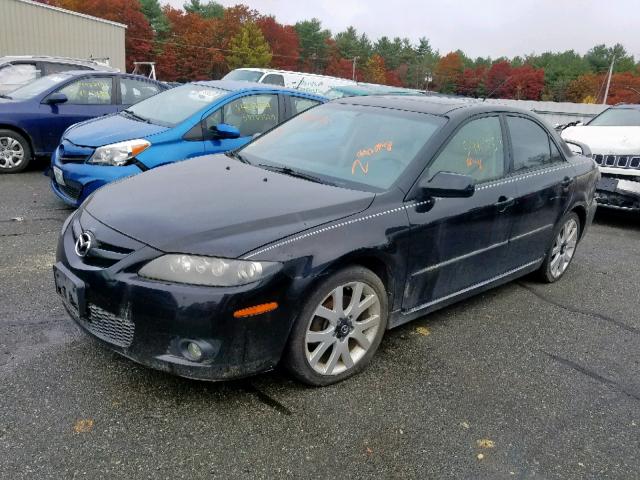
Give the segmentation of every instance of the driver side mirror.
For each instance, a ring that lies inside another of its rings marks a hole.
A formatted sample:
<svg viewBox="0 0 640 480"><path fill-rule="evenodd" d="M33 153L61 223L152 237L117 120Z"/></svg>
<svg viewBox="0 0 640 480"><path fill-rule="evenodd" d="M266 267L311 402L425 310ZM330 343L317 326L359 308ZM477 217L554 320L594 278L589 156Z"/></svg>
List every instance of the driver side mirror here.
<svg viewBox="0 0 640 480"><path fill-rule="evenodd" d="M68 101L68 98L64 93L56 92L50 95L45 99L45 103L50 105L54 105L64 103Z"/></svg>
<svg viewBox="0 0 640 480"><path fill-rule="evenodd" d="M589 146L581 142L569 139L565 139L565 143L569 146L570 150L574 153L589 157L593 156Z"/></svg>
<svg viewBox="0 0 640 480"><path fill-rule="evenodd" d="M430 179L424 178L419 182L419 186L424 195L431 197L454 198L464 198L471 197L475 191L475 179L470 176L466 175L449 172L439 172Z"/></svg>
<svg viewBox="0 0 640 480"><path fill-rule="evenodd" d="M234 139L240 137L240 132L238 128L230 124L220 123L220 124L209 127L209 130L212 134L214 138L221 139Z"/></svg>

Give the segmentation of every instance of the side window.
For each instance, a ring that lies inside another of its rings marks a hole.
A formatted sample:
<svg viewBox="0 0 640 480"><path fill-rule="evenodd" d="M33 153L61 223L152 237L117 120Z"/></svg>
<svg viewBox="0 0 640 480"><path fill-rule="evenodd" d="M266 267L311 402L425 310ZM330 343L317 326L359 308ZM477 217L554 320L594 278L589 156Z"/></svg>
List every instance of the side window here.
<svg viewBox="0 0 640 480"><path fill-rule="evenodd" d="M51 63L47 62L42 64L43 66L45 76L46 75L60 73L72 70L88 70L88 67L70 64L60 63Z"/></svg>
<svg viewBox="0 0 640 480"><path fill-rule="evenodd" d="M228 103L223 108L223 123L230 124L236 126L239 130L241 136L250 136L264 132L275 126L279 123L278 102L278 96L274 94L266 94L264 95L252 95L243 97Z"/></svg>
<svg viewBox="0 0 640 480"><path fill-rule="evenodd" d="M304 111L321 103L318 101L300 97L291 96L290 98L292 109L292 117Z"/></svg>
<svg viewBox="0 0 640 480"><path fill-rule="evenodd" d="M35 64L10 64L0 68L0 84L6 85L10 87L17 87L34 80L40 76L40 72L37 69Z"/></svg>
<svg viewBox="0 0 640 480"><path fill-rule="evenodd" d="M501 127L499 117L486 117L471 121L463 126L453 137L441 152L429 168L430 177L441 171L464 174L473 177L478 182L487 181L504 176L504 153Z"/></svg>
<svg viewBox="0 0 640 480"><path fill-rule="evenodd" d="M261 83L283 86L284 86L284 79L282 75L278 74L267 74L261 81Z"/></svg>
<svg viewBox="0 0 640 480"><path fill-rule="evenodd" d="M513 153L514 171L518 171L526 169L539 167L561 159L560 154L552 143L546 131L533 121L525 118L508 116L507 123L511 139ZM552 144L555 151L551 148Z"/></svg>
<svg viewBox="0 0 640 480"><path fill-rule="evenodd" d="M85 78L75 81L58 91L64 94L68 97L68 104L91 105L100 105L111 104L112 92L112 81L111 77L98 77L94 78Z"/></svg>
<svg viewBox="0 0 640 480"><path fill-rule="evenodd" d="M125 105L131 105L157 94L160 90L159 87L151 83L130 78L120 78L121 103Z"/></svg>
<svg viewBox="0 0 640 480"><path fill-rule="evenodd" d="M221 123L222 123L222 109L218 109L207 117L206 117L204 122L205 124L205 129L208 130L213 126L215 126Z"/></svg>

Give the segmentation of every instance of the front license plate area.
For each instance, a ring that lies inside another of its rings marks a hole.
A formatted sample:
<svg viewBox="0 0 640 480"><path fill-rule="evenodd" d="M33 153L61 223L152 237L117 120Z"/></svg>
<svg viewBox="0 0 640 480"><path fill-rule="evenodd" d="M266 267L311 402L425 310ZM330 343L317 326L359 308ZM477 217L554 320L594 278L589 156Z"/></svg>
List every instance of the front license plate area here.
<svg viewBox="0 0 640 480"><path fill-rule="evenodd" d="M84 282L70 272L65 266L59 262L53 266L55 284L57 293L62 297L64 303L73 315L76 315L78 318L83 316L85 312L85 303L84 294L85 290Z"/></svg>
<svg viewBox="0 0 640 480"><path fill-rule="evenodd" d="M63 173L61 169L55 166L53 168L54 176L56 181L59 185L66 186L64 179Z"/></svg>
<svg viewBox="0 0 640 480"><path fill-rule="evenodd" d="M609 192L616 192L617 185L618 183L618 179L614 178L602 177L598 183L597 188L599 190Z"/></svg>

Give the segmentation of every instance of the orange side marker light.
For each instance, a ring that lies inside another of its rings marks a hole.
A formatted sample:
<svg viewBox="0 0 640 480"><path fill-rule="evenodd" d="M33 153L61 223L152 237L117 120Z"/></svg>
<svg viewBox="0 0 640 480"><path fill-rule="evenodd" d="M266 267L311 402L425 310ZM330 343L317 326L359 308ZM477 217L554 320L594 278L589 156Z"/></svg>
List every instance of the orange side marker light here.
<svg viewBox="0 0 640 480"><path fill-rule="evenodd" d="M258 315L272 311L278 308L278 303L274 302L269 302L271 303L266 303L257 305L250 307L238 310L233 313L233 318L241 318L253 316Z"/></svg>

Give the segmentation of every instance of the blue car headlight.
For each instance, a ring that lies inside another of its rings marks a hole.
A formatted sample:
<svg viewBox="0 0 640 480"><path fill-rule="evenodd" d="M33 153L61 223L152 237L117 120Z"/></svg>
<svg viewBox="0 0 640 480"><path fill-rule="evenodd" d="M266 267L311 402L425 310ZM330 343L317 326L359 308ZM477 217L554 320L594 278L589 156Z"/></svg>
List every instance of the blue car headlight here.
<svg viewBox="0 0 640 480"><path fill-rule="evenodd" d="M87 161L87 163L100 165L119 166L125 165L133 158L151 146L151 143L146 140L140 139L135 139L98 147L93 154Z"/></svg>
<svg viewBox="0 0 640 480"><path fill-rule="evenodd" d="M281 269L282 264L278 262L268 262L237 260L221 258L179 254L166 254L151 261L140 269L138 273L140 276L156 280L161 280L187 284L226 287L243 285L258 281L272 275Z"/></svg>

